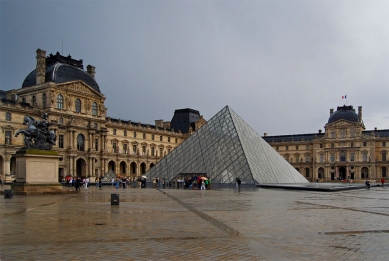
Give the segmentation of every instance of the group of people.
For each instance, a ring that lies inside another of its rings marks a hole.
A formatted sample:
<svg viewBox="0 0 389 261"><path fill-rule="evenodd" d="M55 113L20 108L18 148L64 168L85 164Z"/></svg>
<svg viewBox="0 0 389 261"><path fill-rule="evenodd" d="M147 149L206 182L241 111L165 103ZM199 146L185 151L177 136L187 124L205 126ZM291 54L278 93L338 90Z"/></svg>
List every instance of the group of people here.
<svg viewBox="0 0 389 261"><path fill-rule="evenodd" d="M116 187L114 188L118 189L122 186L123 190L124 189L128 186L128 188L131 184L131 183L135 181L135 177L134 179L123 177L118 176L115 178L116 177L112 177L111 182L112 188Z"/></svg>
<svg viewBox="0 0 389 261"><path fill-rule="evenodd" d="M65 186L67 187L71 187L76 189L77 190L81 190L81 186L83 186L86 191L88 190L88 186L90 182L89 178L87 177L88 178L72 177L68 177L70 178L66 178L66 182Z"/></svg>

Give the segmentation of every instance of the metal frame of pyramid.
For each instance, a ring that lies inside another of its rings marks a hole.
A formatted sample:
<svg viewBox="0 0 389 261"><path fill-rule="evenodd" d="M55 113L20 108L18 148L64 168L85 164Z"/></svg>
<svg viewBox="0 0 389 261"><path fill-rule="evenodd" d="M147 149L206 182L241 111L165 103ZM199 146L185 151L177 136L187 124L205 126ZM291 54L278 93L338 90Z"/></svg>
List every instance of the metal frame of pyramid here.
<svg viewBox="0 0 389 261"><path fill-rule="evenodd" d="M245 184L260 185L258 184L308 183L308 181L291 165L280 155L259 135L231 109L227 105L214 116L204 125L178 146L148 171L145 175L150 179L158 177L164 179L169 182L181 176L182 177L201 174L211 179L212 184L234 184L237 177Z"/></svg>

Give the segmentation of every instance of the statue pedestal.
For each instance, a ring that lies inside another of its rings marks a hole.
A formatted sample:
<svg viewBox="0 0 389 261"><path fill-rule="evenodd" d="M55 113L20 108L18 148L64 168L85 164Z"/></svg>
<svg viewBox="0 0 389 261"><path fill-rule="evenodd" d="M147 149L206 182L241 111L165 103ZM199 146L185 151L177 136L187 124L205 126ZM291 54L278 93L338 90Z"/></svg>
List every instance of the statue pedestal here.
<svg viewBox="0 0 389 261"><path fill-rule="evenodd" d="M11 188L15 194L29 195L46 194L60 194L67 192L63 189L63 185L58 181L59 156L57 151L49 150L27 149L21 149L14 155L16 159L16 178L15 183L11 184Z"/></svg>

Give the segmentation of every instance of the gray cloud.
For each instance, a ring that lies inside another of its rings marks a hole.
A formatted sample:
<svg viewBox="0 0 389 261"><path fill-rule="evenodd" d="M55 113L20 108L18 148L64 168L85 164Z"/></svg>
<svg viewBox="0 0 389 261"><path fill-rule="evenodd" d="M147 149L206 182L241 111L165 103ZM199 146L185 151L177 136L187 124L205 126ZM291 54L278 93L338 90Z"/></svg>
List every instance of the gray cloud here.
<svg viewBox="0 0 389 261"><path fill-rule="evenodd" d="M340 96L348 94L348 105L363 106L364 121L367 128L389 128L389 122L387 117L389 93L389 40L388 17L389 5L387 1L52 1L1 1L1 89L19 88L26 75L35 68L35 50L40 47L48 52L62 51L62 38L64 54L70 54L77 59L84 59L84 63L96 66L96 77L102 91L107 96L108 116L150 123L155 119L170 120L175 109L190 107L199 110L207 120L227 104L259 133L267 132L271 135L315 132L323 127L329 116L329 109L346 103Z"/></svg>

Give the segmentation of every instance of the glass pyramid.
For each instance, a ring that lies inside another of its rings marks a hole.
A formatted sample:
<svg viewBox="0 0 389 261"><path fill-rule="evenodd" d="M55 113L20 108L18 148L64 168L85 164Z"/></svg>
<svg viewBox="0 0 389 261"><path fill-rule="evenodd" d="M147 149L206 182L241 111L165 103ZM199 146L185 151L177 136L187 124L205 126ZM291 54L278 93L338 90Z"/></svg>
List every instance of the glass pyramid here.
<svg viewBox="0 0 389 261"><path fill-rule="evenodd" d="M209 177L213 185L220 184L235 183L236 178L240 178L243 184L252 184L297 183L308 183L308 181L298 172L248 125L233 110L226 106L214 116L209 121L155 165L145 174L149 180L156 177L165 178L168 182L180 177L199 175Z"/></svg>

